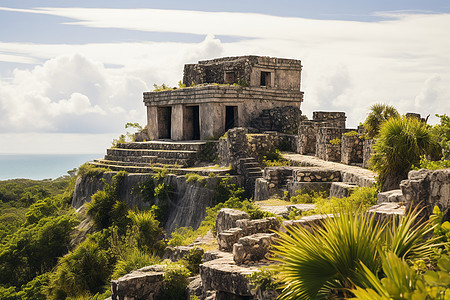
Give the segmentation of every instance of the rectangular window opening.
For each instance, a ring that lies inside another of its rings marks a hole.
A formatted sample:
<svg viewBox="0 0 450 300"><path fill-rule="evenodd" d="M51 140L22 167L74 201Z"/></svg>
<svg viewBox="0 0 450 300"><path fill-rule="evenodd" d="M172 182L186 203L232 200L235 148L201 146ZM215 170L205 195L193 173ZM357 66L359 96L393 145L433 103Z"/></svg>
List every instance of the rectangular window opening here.
<svg viewBox="0 0 450 300"><path fill-rule="evenodd" d="M224 81L225 84L231 84L235 83L236 78L235 73L236 72L232 72L228 71L230 72L225 72Z"/></svg>

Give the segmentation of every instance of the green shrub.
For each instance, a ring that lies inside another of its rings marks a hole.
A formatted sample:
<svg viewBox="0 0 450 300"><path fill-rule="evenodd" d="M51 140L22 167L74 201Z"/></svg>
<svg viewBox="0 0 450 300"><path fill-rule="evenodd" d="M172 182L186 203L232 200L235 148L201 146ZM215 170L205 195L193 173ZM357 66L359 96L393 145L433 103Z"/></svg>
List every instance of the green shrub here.
<svg viewBox="0 0 450 300"><path fill-rule="evenodd" d="M119 189L124 177L128 174L125 172L119 172L113 177L111 186L105 182L105 187L103 191L99 191L92 196L92 201L87 204L87 213L93 219L94 223L98 229L104 229L109 227L112 225L119 225L120 228L125 229L127 222L128 224L127 215L128 207L126 203L118 200L118 195Z"/></svg>
<svg viewBox="0 0 450 300"><path fill-rule="evenodd" d="M371 139L375 138L378 134L383 123L392 118L400 118L400 115L396 109L392 106L379 103L381 104L375 104L370 107L370 112L365 120L363 125L365 130L365 134Z"/></svg>
<svg viewBox="0 0 450 300"><path fill-rule="evenodd" d="M433 129L433 135L434 135L442 150L442 155L443 159L447 160L450 159L450 117L445 114L441 115L436 114L436 116L440 118L440 124L435 125Z"/></svg>
<svg viewBox="0 0 450 300"><path fill-rule="evenodd" d="M430 127L416 118L391 118L382 125L380 130L379 137L373 148L374 152L371 158L371 168L378 173L382 191L398 188L400 181L407 178L408 173L414 165L418 165L422 156L432 153L436 148L437 144L431 133Z"/></svg>
<svg viewBox="0 0 450 300"><path fill-rule="evenodd" d="M358 132L357 132L353 130L354 131L350 131L343 134L345 136L354 136L358 135Z"/></svg>
<svg viewBox="0 0 450 300"><path fill-rule="evenodd" d="M163 276L163 285L161 299L174 300L182 300L186 299L187 295L188 277L191 275L188 269L182 265L175 263L170 263L165 268L165 273Z"/></svg>
<svg viewBox="0 0 450 300"><path fill-rule="evenodd" d="M177 228L171 233L170 238L168 241L168 245L171 246L178 246L191 244L197 237L201 235L201 234L198 229L194 231L192 227L180 227L178 228ZM206 234L206 232L203 233Z"/></svg>
<svg viewBox="0 0 450 300"><path fill-rule="evenodd" d="M251 285L256 289L265 290L277 290L281 288L281 286L278 278L277 277L278 272L272 269L270 269L266 267L261 267L259 270L247 276Z"/></svg>
<svg viewBox="0 0 450 300"><path fill-rule="evenodd" d="M340 145L341 143L341 139L337 138L333 139L328 142L333 145Z"/></svg>
<svg viewBox="0 0 450 300"><path fill-rule="evenodd" d="M377 271L379 267L377 244L381 243L382 235L382 227L365 214L356 214L340 211L339 217L327 218L322 222L324 228L314 227L314 234L302 227L293 227L287 228L287 233L279 232L280 238L274 246L275 259L283 263L277 267L277 271L281 272L280 276L286 284L280 299L308 299L325 298L335 289L343 289L351 287L360 282L356 275L360 262L364 263L370 270Z"/></svg>
<svg viewBox="0 0 450 300"><path fill-rule="evenodd" d="M78 168L78 176L93 177L98 177L102 176L105 172L111 171L110 169L106 168L104 168L89 164L90 163L85 163Z"/></svg>
<svg viewBox="0 0 450 300"><path fill-rule="evenodd" d="M69 297L74 297L79 295L83 295L86 291L92 294L101 293L104 285L108 282L109 275L112 273L112 265L110 261L110 257L108 252L100 247L99 244L91 239L88 239L82 243L72 252L61 258L55 273L51 275L50 292L55 298L71 296Z"/></svg>
<svg viewBox="0 0 450 300"><path fill-rule="evenodd" d="M314 213L323 214L329 214L333 213L337 210L342 209L346 209L350 211L355 211L361 209L367 209L374 205L376 205L377 201L377 195L378 193L376 187L361 187L359 188L355 188L350 196L342 198L333 197L329 199L321 198L315 198L316 210L315 208Z"/></svg>
<svg viewBox="0 0 450 300"><path fill-rule="evenodd" d="M427 158L422 157L418 166L413 168L414 170L425 169L432 170L445 169L450 168L450 160L446 160L442 159L438 161L434 161L426 159Z"/></svg>
<svg viewBox="0 0 450 300"><path fill-rule="evenodd" d="M148 179L134 187L132 190L132 193L137 193L141 195L144 202L151 202L154 200L155 196L154 197L155 189L155 180L152 178L148 178Z"/></svg>
<svg viewBox="0 0 450 300"><path fill-rule="evenodd" d="M130 210L127 217L131 220L131 225L135 228L136 232L135 233L139 248L145 251L152 250L157 250L153 248L162 235L162 230L159 226L159 221L155 219L155 214L152 210L146 211L134 211Z"/></svg>
<svg viewBox="0 0 450 300"><path fill-rule="evenodd" d="M5 300L17 300L21 299L17 294L15 287L9 286L11 287L6 287L0 286L0 299Z"/></svg>
<svg viewBox="0 0 450 300"><path fill-rule="evenodd" d="M327 197L327 192L325 191L314 191L308 192L296 191L294 196L290 197L290 202L297 203L313 203L317 202L318 198L322 199Z"/></svg>
<svg viewBox="0 0 450 300"><path fill-rule="evenodd" d="M197 247L193 247L180 261L179 259L178 263L184 265L189 271L192 275L195 275L199 273L199 266L202 262L202 258L204 253L203 249Z"/></svg>
<svg viewBox="0 0 450 300"><path fill-rule="evenodd" d="M199 183L205 182L205 177L200 175L196 173L188 173L185 175L186 181L186 183L195 182L201 182Z"/></svg>
<svg viewBox="0 0 450 300"><path fill-rule="evenodd" d="M265 167L287 166L291 166L291 161L284 159L281 153L277 148L273 151L268 153L264 156L263 157L262 165Z"/></svg>
<svg viewBox="0 0 450 300"><path fill-rule="evenodd" d="M114 270L111 276L111 280L115 280L129 273L134 270L136 270L143 267L152 265L160 263L161 259L157 256L153 255L137 249L133 249L127 252L123 259L119 259L115 265Z"/></svg>
<svg viewBox="0 0 450 300"><path fill-rule="evenodd" d="M21 291L17 293L20 299L27 300L25 299L42 300L47 300L47 291L48 285L50 281L50 273L45 273L35 277L33 280L32 280L26 284L21 287Z"/></svg>
<svg viewBox="0 0 450 300"><path fill-rule="evenodd" d="M158 182L162 181L167 174L169 173L168 169L164 167L165 168L162 168L156 169L156 173L153 176L154 179Z"/></svg>

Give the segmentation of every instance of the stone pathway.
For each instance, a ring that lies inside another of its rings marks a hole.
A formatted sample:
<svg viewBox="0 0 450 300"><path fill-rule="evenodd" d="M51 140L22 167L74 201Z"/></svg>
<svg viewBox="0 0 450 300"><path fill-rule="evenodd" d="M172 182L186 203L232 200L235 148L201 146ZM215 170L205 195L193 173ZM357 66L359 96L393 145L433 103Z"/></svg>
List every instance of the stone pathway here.
<svg viewBox="0 0 450 300"><path fill-rule="evenodd" d="M375 180L376 174L370 170L355 166L347 165L335 162L325 161L314 156L310 156L291 153L284 153L283 156L286 159L294 162L295 164L321 168L325 169L336 170L341 172L343 182L349 182L357 184L359 186L370 186L375 184Z"/></svg>

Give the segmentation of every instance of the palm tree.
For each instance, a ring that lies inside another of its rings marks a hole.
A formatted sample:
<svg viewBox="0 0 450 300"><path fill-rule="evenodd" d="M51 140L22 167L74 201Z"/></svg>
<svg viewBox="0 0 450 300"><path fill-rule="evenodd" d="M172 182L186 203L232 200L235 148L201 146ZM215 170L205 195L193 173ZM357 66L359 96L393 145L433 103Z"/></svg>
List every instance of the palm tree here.
<svg viewBox="0 0 450 300"><path fill-rule="evenodd" d="M389 119L395 117L397 118L401 116L396 109L392 106L380 103L371 106L371 111L365 120L363 125L367 134L368 138L373 138L377 136L379 132L380 128L383 123Z"/></svg>
<svg viewBox="0 0 450 300"><path fill-rule="evenodd" d="M284 284L284 289L279 299L324 299L331 294L338 292L340 297L350 296L347 292L356 286L371 287L372 279L366 274L378 274L382 266L381 262L386 253L390 253L404 260L411 260L429 257L435 247L441 245L438 238L425 239L424 237L433 231L436 225L430 225L429 220L415 226L420 213L413 211L398 220L384 223L377 222L365 212L359 211L355 213L340 209L333 217L324 218L322 225L312 225L313 233L302 227L294 227L286 228L287 233L280 232L278 241L273 247L274 259L282 263L275 266L275 270L279 272Z"/></svg>
<svg viewBox="0 0 450 300"><path fill-rule="evenodd" d="M371 159L371 168L378 172L382 191L398 189L400 181L407 178L408 173L414 165L417 165L420 161L421 156L432 153L438 147L435 140L432 135L430 126L415 118L391 118L382 125L379 132L378 139L373 148L374 152Z"/></svg>

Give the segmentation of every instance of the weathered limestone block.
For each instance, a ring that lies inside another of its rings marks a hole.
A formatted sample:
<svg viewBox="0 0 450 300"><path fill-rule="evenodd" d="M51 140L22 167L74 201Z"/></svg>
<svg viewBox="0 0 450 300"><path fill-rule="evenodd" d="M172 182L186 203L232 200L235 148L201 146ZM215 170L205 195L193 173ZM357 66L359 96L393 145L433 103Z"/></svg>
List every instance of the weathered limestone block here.
<svg viewBox="0 0 450 300"><path fill-rule="evenodd" d="M398 190L393 190L379 193L377 197L377 204L385 203L390 202L403 202L405 201L405 197L404 197L402 192L399 188Z"/></svg>
<svg viewBox="0 0 450 300"><path fill-rule="evenodd" d="M407 180L403 180L400 185L402 192L405 198L407 211L412 208L422 209L420 216L428 219L433 212L434 206L438 206L443 214L445 220L450 220L450 169L430 170L422 169L418 171L410 171Z"/></svg>
<svg viewBox="0 0 450 300"><path fill-rule="evenodd" d="M365 168L369 168L370 163L370 159L372 155L373 151L373 145L375 144L376 140L372 139L367 139L369 140L364 140L363 145L363 167Z"/></svg>
<svg viewBox="0 0 450 300"><path fill-rule="evenodd" d="M315 227L321 225L323 220L328 217L333 217L332 213L325 215L314 215L302 217L300 220L289 220L283 221L282 226L279 231L286 232L286 228L295 227L302 227L313 233Z"/></svg>
<svg viewBox="0 0 450 300"><path fill-rule="evenodd" d="M402 203L398 203L393 202L389 203L384 203L378 204L369 208L368 213L371 214L375 214L374 218L376 222L383 222L386 220L391 220L394 218L399 218L405 214L405 207Z"/></svg>
<svg viewBox="0 0 450 300"><path fill-rule="evenodd" d="M243 219L236 221L236 226L240 228L242 228L244 236L245 235L250 235L258 233L266 233L270 232L274 230L278 230L280 225L279 221L274 217L267 217L269 218L259 219L253 220Z"/></svg>
<svg viewBox="0 0 450 300"><path fill-rule="evenodd" d="M168 246L165 250L162 258L164 259L168 259L174 262L179 260L183 258L186 255L193 249L195 249L194 251L200 255L204 255L204 251L202 248L193 246L180 246L172 247Z"/></svg>
<svg viewBox="0 0 450 300"><path fill-rule="evenodd" d="M218 213L216 219L216 230L218 234L228 229L236 227L236 222L237 220L246 219L250 219L250 216L246 213L242 211L233 209L226 208L222 208Z"/></svg>
<svg viewBox="0 0 450 300"><path fill-rule="evenodd" d="M210 250L205 252L202 258L202 262L205 262L221 258L223 258L225 253L226 255L227 253L217 250Z"/></svg>
<svg viewBox="0 0 450 300"><path fill-rule="evenodd" d="M357 185L352 183L340 182L333 182L332 184L331 182L330 193L330 197L334 197L341 198L347 197L352 193L353 189L357 188Z"/></svg>
<svg viewBox="0 0 450 300"><path fill-rule="evenodd" d="M195 275L197 276L190 277L189 280L189 284L187 289L188 291L188 295L190 296L194 296L201 297L201 296L203 293L203 287L200 275Z"/></svg>
<svg viewBox="0 0 450 300"><path fill-rule="evenodd" d="M220 251L232 251L234 243L235 244L243 235L244 237L244 230L241 228L235 227L237 228L231 228L227 230L221 232L217 234L217 240L219 247Z"/></svg>
<svg viewBox="0 0 450 300"><path fill-rule="evenodd" d="M260 201L265 200L270 198L269 187L269 182L266 180L262 178L257 178L255 182L255 186L254 197L255 201Z"/></svg>
<svg viewBox="0 0 450 300"><path fill-rule="evenodd" d="M266 262L259 262L253 265L236 265L233 259L233 255L229 252L225 257L218 259L206 262L200 265L200 275L202 279L204 290L207 291L212 290L229 293L234 295L251 297L255 294L246 276L250 275L258 270L259 268L269 264Z"/></svg>
<svg viewBox="0 0 450 300"><path fill-rule="evenodd" d="M128 274L116 280L111 281L112 300L144 299L155 300L158 298L162 285L164 271L162 265L155 265L153 266L145 267Z"/></svg>
<svg viewBox="0 0 450 300"><path fill-rule="evenodd" d="M245 263L251 261L257 261L263 259L268 251L270 246L275 238L277 237L277 233L257 233L252 235L243 237L239 239L239 242L233 245L233 258L236 264L240 264Z"/></svg>

